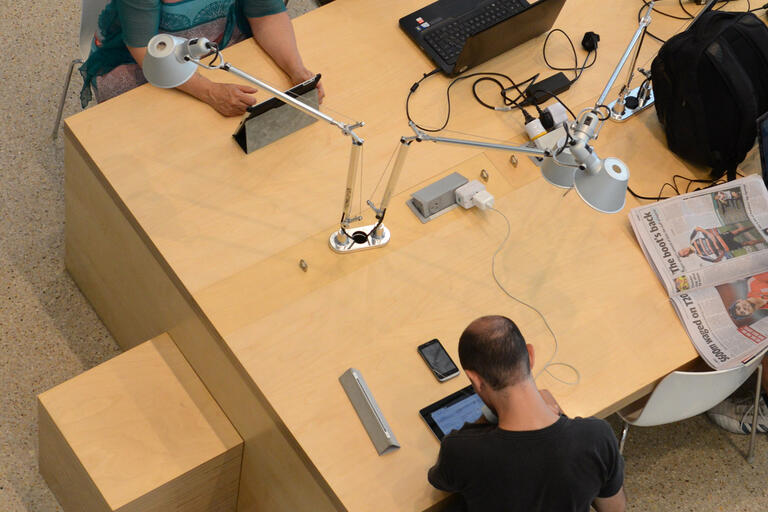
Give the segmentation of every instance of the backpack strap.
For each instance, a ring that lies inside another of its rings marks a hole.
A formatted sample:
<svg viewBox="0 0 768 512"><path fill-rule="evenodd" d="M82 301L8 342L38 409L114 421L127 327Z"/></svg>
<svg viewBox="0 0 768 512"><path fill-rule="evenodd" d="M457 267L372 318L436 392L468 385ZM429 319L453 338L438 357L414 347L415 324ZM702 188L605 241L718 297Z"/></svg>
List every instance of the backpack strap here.
<svg viewBox="0 0 768 512"><path fill-rule="evenodd" d="M737 147L727 155L723 155L721 162L726 169L737 166L740 160L737 154L738 148L744 146L747 138L752 140L755 127L755 122L758 116L758 107L754 88L750 79L748 71L743 69L729 45L716 41L707 47L705 54L717 71L728 89L731 96L739 106L741 122L735 137Z"/></svg>

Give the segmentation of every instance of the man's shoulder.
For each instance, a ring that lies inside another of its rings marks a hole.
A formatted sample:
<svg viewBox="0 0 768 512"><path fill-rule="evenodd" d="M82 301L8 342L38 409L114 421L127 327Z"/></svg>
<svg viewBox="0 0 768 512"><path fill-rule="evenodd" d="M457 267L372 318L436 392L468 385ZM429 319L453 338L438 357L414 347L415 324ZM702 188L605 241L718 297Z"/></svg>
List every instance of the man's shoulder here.
<svg viewBox="0 0 768 512"><path fill-rule="evenodd" d="M582 418L582 417L568 419L566 430L572 435L580 437L599 438L608 438L615 439L615 435L611 426L605 420L593 417Z"/></svg>

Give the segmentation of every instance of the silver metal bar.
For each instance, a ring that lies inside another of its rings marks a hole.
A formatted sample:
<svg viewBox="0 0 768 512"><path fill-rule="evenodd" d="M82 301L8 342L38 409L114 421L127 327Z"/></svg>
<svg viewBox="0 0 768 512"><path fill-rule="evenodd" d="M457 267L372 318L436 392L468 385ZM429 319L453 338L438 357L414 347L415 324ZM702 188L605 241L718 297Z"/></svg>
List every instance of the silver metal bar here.
<svg viewBox="0 0 768 512"><path fill-rule="evenodd" d="M84 62L80 59L76 59L71 61L69 67L58 110L52 134L52 138L55 139L57 138L64 107L75 64Z"/></svg>
<svg viewBox="0 0 768 512"><path fill-rule="evenodd" d="M409 147L412 141L407 138L401 138L401 142L396 159L379 207L379 210L386 210L389 203L395 187L398 181L405 162Z"/></svg>
<svg viewBox="0 0 768 512"><path fill-rule="evenodd" d="M525 154L546 157L551 156L550 152L538 148L525 146L516 146L471 140L437 137L432 136L420 130L411 123L412 128L416 134L416 140L421 141L426 141L437 142L483 148L488 149L517 152Z"/></svg>
<svg viewBox="0 0 768 512"><path fill-rule="evenodd" d="M600 96L595 105L603 105L606 98L614 84L636 44L651 21L650 15L655 1L651 1L648 5L648 10L639 23L638 29L633 36L628 46Z"/></svg>
<svg viewBox="0 0 768 512"><path fill-rule="evenodd" d="M623 455L623 451L625 443L627 438L630 425L627 421L624 421L624 426L623 428L619 446L619 453Z"/></svg>
<svg viewBox="0 0 768 512"><path fill-rule="evenodd" d="M635 68L639 55L642 46L639 44L637 44L634 52L632 58L632 60L628 69L627 78L625 83L622 89L622 93L626 95L635 73ZM642 40L647 30L647 25L643 27L640 38Z"/></svg>
<svg viewBox="0 0 768 512"><path fill-rule="evenodd" d="M348 223L351 215L352 200L357 174L358 176L360 157L362 148L362 144L353 141L351 150L346 185L343 209L343 223Z"/></svg>
<svg viewBox="0 0 768 512"><path fill-rule="evenodd" d="M753 407L752 429L751 429L749 446L747 460L748 463L753 464L754 462L755 438L757 427L759 408L759 404L761 388L762 374L763 369L762 367L762 363L757 365L757 377L755 389L755 397Z"/></svg>
<svg viewBox="0 0 768 512"><path fill-rule="evenodd" d="M292 97L264 82L250 75L228 63L224 62L218 68L229 72L250 82L295 108L317 119L325 121L339 128L345 134L351 136L356 143L361 144L365 141L355 134L353 126L363 125L360 123L350 125L337 121L326 114ZM203 67L207 67L196 59L192 61Z"/></svg>

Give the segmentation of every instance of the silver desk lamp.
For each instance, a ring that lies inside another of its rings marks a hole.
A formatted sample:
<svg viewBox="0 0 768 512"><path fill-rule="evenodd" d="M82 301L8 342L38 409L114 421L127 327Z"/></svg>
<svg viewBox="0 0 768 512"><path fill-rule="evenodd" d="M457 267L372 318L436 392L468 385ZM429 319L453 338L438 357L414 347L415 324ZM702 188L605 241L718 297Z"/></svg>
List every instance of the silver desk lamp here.
<svg viewBox="0 0 768 512"><path fill-rule="evenodd" d="M351 217L352 197L357 175L360 171L361 152L364 141L354 131L365 123L346 124L338 121L318 110L294 98L237 68L224 60L216 44L205 38L186 39L166 34L158 34L149 41L143 65L144 75L151 84L163 88L174 88L188 81L194 74L197 68L216 69L227 71L246 80L291 106L317 119L322 120L340 129L343 134L351 137L352 142L342 214L339 230L333 233L330 238L331 247L337 252L343 253L358 250L383 246L390 240L389 231L382 223L385 208L377 209L371 205L376 213L378 223L374 225L361 227L351 235L348 231L352 222L359 221L360 217ZM211 63L205 64L201 60L212 56ZM389 181L398 177L393 174ZM388 187L390 196L393 187ZM390 200L387 195L385 205Z"/></svg>
<svg viewBox="0 0 768 512"><path fill-rule="evenodd" d="M411 121L410 126L415 135L401 138L401 144L389 187L395 187L392 178L399 176L408 148L413 141L427 141L522 153L542 158L542 174L547 181L559 187L574 188L580 196L589 206L603 213L616 213L624 208L629 176L629 171L625 163L614 157L602 159L597 156L589 142L597 139L603 123L615 113L615 103L624 101L627 94L626 89L633 75L631 71L617 101L608 106L603 103L633 51L632 68L636 62L639 49L638 44L650 23L650 16L654 2L650 1L637 29L594 107L583 110L572 123L564 125L567 136L548 149L541 149L528 146L516 146L479 141L432 136L421 130ZM607 111L601 116L601 110ZM389 194L385 195L388 202Z"/></svg>

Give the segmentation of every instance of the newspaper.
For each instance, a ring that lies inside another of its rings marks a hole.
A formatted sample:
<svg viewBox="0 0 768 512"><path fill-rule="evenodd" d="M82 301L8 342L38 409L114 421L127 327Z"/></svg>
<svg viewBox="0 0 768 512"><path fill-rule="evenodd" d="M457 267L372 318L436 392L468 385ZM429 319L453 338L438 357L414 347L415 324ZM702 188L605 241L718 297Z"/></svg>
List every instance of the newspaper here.
<svg viewBox="0 0 768 512"><path fill-rule="evenodd" d="M714 369L730 368L748 361L768 345L768 192L760 176L750 176L725 184L661 201L657 203L632 209L629 215L633 230L647 259L667 291L678 315L701 357Z"/></svg>

